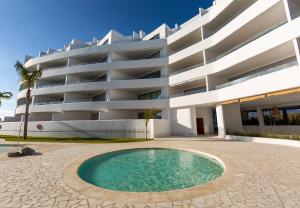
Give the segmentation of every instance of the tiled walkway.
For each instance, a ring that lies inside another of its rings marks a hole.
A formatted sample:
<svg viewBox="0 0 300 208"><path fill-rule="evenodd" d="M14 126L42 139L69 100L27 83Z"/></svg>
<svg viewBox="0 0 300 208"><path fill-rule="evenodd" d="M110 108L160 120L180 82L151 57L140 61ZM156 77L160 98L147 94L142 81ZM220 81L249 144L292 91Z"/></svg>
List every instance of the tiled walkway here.
<svg viewBox="0 0 300 208"><path fill-rule="evenodd" d="M115 202L92 199L75 192L65 185L63 178L64 170L75 161L92 153L99 153L117 148L140 147L145 146L145 143L109 144L92 144L68 145L56 150L48 151L40 155L0 161L0 208L37 207L104 207L108 208L119 207L159 207L163 208L174 207L222 207L226 208L231 207L262 207L267 208L286 207L300 207L300 148L296 148L272 145L242 142L216 141L200 141L155 141L147 142L146 146L178 147L198 150L212 154L222 159L235 162L237 172L230 186L220 187L220 191L192 199L188 198L184 201L148 202L135 203Z"/></svg>

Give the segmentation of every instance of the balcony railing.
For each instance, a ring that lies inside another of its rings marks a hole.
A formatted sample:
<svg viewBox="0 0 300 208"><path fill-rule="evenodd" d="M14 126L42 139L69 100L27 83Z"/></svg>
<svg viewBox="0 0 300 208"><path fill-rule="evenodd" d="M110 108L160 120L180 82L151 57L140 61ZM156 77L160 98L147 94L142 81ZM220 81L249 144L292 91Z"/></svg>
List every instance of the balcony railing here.
<svg viewBox="0 0 300 208"><path fill-rule="evenodd" d="M195 90L187 92L183 92L172 94L171 93L170 98L172 98L184 96L195 94L197 94L207 92L207 91L202 89L199 89Z"/></svg>
<svg viewBox="0 0 300 208"><path fill-rule="evenodd" d="M66 65L62 66L54 67L45 68L41 67L43 71L55 70L65 68L68 66Z"/></svg>
<svg viewBox="0 0 300 208"><path fill-rule="evenodd" d="M201 64L196 64L182 69L174 71L175 72L170 73L170 77L171 76L184 72L189 70L192 69L200 67L204 65L203 63L199 63Z"/></svg>
<svg viewBox="0 0 300 208"><path fill-rule="evenodd" d="M216 90L220 89L234 85L244 82L251 79L269 74L284 69L294 66L296 66L298 63L296 59L294 59L292 60L284 63L280 62L280 64L274 67L275 66L269 66L263 67L259 69L255 70L256 71L252 74L251 75L240 78L233 81L228 82L224 84L219 85L215 87Z"/></svg>
<svg viewBox="0 0 300 208"><path fill-rule="evenodd" d="M160 100L167 99L167 97L165 96L159 95L161 96L156 97L158 98L150 99L146 99L130 98L117 98L109 100L108 102L112 102L123 101L151 101Z"/></svg>
<svg viewBox="0 0 300 208"><path fill-rule="evenodd" d="M36 89L50 87L57 86L61 86L66 84L64 83L55 83L53 84L39 85L36 86Z"/></svg>
<svg viewBox="0 0 300 208"><path fill-rule="evenodd" d="M211 63L218 60L227 55L235 51L244 46L257 39L270 32L287 23L287 21L282 21L284 22L281 22L259 33L258 33L252 37L240 43L234 47L224 52L216 57L209 60L208 61L207 63Z"/></svg>
<svg viewBox="0 0 300 208"><path fill-rule="evenodd" d="M86 83L90 83L101 82L105 82L108 80L104 79L99 79L101 80L82 80L70 81L66 84L71 84Z"/></svg>
<svg viewBox="0 0 300 208"><path fill-rule="evenodd" d="M72 99L74 100L70 100L63 102L66 103L71 103L84 102L96 102L91 99Z"/></svg>
<svg viewBox="0 0 300 208"><path fill-rule="evenodd" d="M50 101L48 102L38 102L33 104L36 105L43 105L56 104L61 104L64 102L62 101Z"/></svg>
<svg viewBox="0 0 300 208"><path fill-rule="evenodd" d="M171 55L175 54L176 53L187 48L196 44L202 41L202 38L198 39L200 40L194 41L186 45L176 49L177 50L173 50L169 49L168 54Z"/></svg>
<svg viewBox="0 0 300 208"><path fill-rule="evenodd" d="M224 27L234 19L247 10L250 6L254 4L257 0L251 1L247 0L250 2L245 6L243 7L245 8L240 8L238 12L234 14L227 20L222 24L220 25L215 29L213 31L207 32L204 33L206 39L207 38L211 36L220 30Z"/></svg>

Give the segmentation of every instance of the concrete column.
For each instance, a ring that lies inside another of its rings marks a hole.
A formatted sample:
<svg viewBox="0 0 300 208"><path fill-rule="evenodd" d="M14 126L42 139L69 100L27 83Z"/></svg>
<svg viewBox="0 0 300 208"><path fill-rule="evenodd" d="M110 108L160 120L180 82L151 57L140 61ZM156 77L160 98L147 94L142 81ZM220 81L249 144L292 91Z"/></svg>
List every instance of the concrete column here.
<svg viewBox="0 0 300 208"><path fill-rule="evenodd" d="M164 99L168 98L169 96L169 88L168 87L165 87L161 88L161 98Z"/></svg>
<svg viewBox="0 0 300 208"><path fill-rule="evenodd" d="M289 5L288 0L283 0L284 6L285 11L288 22L289 23L291 23L292 20L291 15L290 9ZM293 44L296 55L298 63L299 65L300 63L299 47L299 44L296 38L295 40L294 38L293 43Z"/></svg>
<svg viewBox="0 0 300 208"><path fill-rule="evenodd" d="M300 42L299 43L298 39L294 39L293 42L294 49L295 51L298 64L299 66L300 64L300 54L299 50Z"/></svg>
<svg viewBox="0 0 300 208"><path fill-rule="evenodd" d="M262 111L263 110L259 107L256 108L257 112L257 115L259 123L259 126L260 132L263 132L264 128L264 120Z"/></svg>
<svg viewBox="0 0 300 208"><path fill-rule="evenodd" d="M168 76L168 70L167 66L163 66L160 71L162 79L163 78L167 78Z"/></svg>
<svg viewBox="0 0 300 208"><path fill-rule="evenodd" d="M224 117L224 106L222 105L217 105L216 108L217 119L218 131L218 137L223 138L224 138L224 137L226 133L226 129Z"/></svg>
<svg viewBox="0 0 300 208"><path fill-rule="evenodd" d="M193 135L197 136L198 134L197 135L197 130L196 115L196 107L194 106L192 107L191 108L191 121L193 133Z"/></svg>
<svg viewBox="0 0 300 208"><path fill-rule="evenodd" d="M291 16L289 7L288 2L287 0L283 0L284 6L285 11L288 22L291 22Z"/></svg>

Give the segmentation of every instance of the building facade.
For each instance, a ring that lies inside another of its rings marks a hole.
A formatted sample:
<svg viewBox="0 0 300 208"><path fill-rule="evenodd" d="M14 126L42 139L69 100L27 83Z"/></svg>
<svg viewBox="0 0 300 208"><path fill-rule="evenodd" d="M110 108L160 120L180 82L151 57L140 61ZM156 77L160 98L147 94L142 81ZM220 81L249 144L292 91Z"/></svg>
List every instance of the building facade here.
<svg viewBox="0 0 300 208"><path fill-rule="evenodd" d="M252 132L274 132L300 133L300 59L299 55L300 39L300 2L296 0L217 0L209 9L199 9L199 14L186 22L173 28L164 24L148 34L141 31L130 36L125 36L113 30L101 39L94 38L91 42L85 43L74 39L71 43L58 50L49 49L35 58L26 56L24 65L32 70L43 69L42 77L32 88L30 111L29 135L101 137L141 137L145 134L144 130L143 111L151 108L159 110L155 119L150 122L149 131L150 137L167 136L189 136L217 134L221 137L229 133ZM25 98L26 90L20 82L20 89L17 99L16 117L7 117L0 124L0 134L19 134L20 124L25 108Z"/></svg>

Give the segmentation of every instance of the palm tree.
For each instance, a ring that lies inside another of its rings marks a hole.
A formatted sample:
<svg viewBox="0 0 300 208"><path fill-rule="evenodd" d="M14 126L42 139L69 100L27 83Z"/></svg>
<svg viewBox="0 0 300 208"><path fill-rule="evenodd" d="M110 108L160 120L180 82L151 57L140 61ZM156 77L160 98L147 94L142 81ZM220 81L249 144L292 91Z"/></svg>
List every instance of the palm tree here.
<svg viewBox="0 0 300 208"><path fill-rule="evenodd" d="M0 92L0 107L1 105L1 99L9 99L13 96L11 92L9 92L3 91L5 92Z"/></svg>
<svg viewBox="0 0 300 208"><path fill-rule="evenodd" d="M148 128L148 124L149 120L155 118L155 116L159 111L160 110L152 109L147 109L146 111L145 109L144 116L145 123L146 133L145 131L146 141L148 138L148 134L147 132Z"/></svg>
<svg viewBox="0 0 300 208"><path fill-rule="evenodd" d="M18 61L17 61L15 65L15 67L20 79L23 83L26 88L27 88L26 97L25 120L24 118L24 140L28 139L27 138L28 120L29 107L31 94L31 88L41 76L42 74L42 70L40 69L32 71L31 71Z"/></svg>

